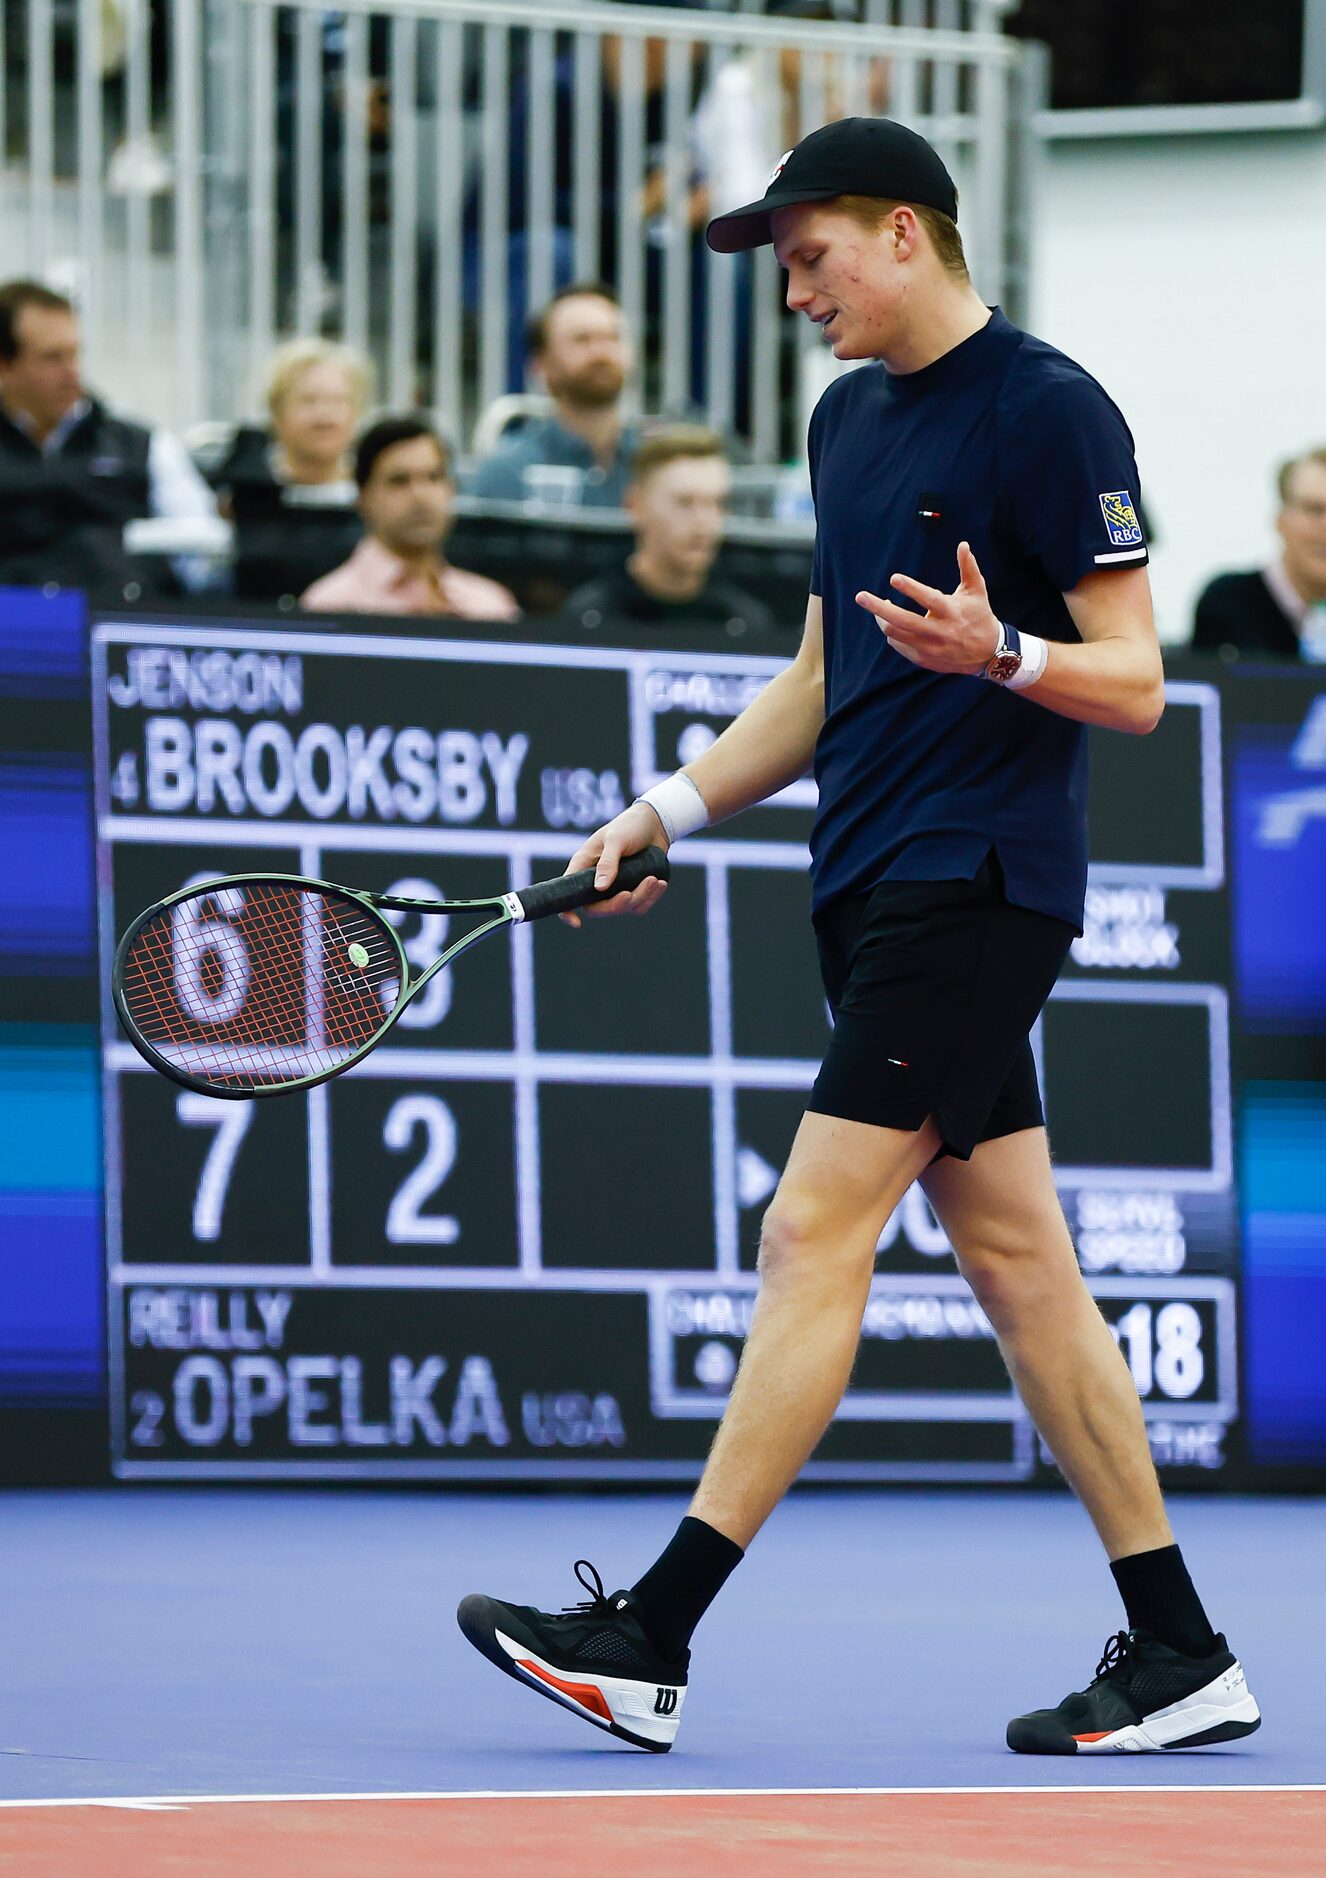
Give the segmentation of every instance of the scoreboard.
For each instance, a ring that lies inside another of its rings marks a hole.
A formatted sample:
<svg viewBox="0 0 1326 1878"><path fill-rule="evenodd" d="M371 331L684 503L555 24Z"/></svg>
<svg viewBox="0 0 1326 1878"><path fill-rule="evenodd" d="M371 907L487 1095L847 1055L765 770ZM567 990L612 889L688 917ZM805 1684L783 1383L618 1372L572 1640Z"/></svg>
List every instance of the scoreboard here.
<svg viewBox="0 0 1326 1878"><path fill-rule="evenodd" d="M815 792L805 780L753 811L678 845L669 894L648 919L516 928L441 973L361 1067L302 1095L240 1104L185 1092L148 1070L103 1010L110 1367L114 1470L121 1478L695 1479L723 1410L755 1299L758 1230L829 1033L810 931L806 844ZM705 746L780 668L779 660L618 638L614 644L511 643L448 624L445 637L386 623L354 630L103 619L92 630L102 980L119 934L142 906L201 877L271 869L417 898L480 898L558 871L586 833ZM1163 1469L1222 1469L1237 1414L1236 1268L1219 705L1214 686L1178 683L1154 737L1094 739L1092 867L1086 926L1035 1036L1060 1189L1089 1282L1129 1361ZM1051 1467L1010 1387L993 1338L918 1187L884 1226L853 1380L807 1476L839 1480L1035 1480ZM396 914L408 957L422 969L448 943L448 916Z"/></svg>

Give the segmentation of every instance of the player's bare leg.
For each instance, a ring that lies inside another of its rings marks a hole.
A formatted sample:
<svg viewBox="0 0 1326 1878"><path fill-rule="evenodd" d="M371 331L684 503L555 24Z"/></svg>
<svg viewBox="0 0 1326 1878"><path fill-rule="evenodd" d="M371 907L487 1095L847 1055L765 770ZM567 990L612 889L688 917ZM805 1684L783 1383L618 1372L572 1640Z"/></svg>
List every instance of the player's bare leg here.
<svg viewBox="0 0 1326 1878"><path fill-rule="evenodd" d="M1021 1398L1074 1491L1085 1506L1111 1559L1170 1545L1173 1539L1149 1450L1142 1410L1128 1365L1084 1283L1056 1191L1044 1130L1031 1128L978 1146L967 1163L946 1156L927 1170L922 1183L956 1251L959 1266L994 1328L1003 1356Z"/></svg>
<svg viewBox="0 0 1326 1878"><path fill-rule="evenodd" d="M1092 1682L1053 1707L1033 1709L1010 1720L1006 1740L1015 1751L1044 1754L1166 1750L1241 1739L1260 1726L1260 1712L1238 1660L1212 1627L1171 1533L1146 1438L1144 1419L1128 1366L1083 1282L1055 1190L1044 1131L1035 1128L980 1145L966 1164L946 1158L927 1171L923 1184L957 1252L959 1264L995 1328L1003 1355L1020 1395L1101 1536L1127 1613L1128 1630L1107 1644Z"/></svg>
<svg viewBox="0 0 1326 1878"><path fill-rule="evenodd" d="M940 1144L933 1121L914 1134L807 1112L802 1122L780 1184L765 1218L760 1255L761 1289L733 1390L689 1513L745 1548L808 1460L840 1402L854 1361L880 1233L889 1215Z"/></svg>
<svg viewBox="0 0 1326 1878"><path fill-rule="evenodd" d="M667 1751L675 1739L687 1690L690 1635L749 1542L800 1470L832 1417L852 1370L880 1232L889 1214L939 1145L934 1123L913 1134L807 1113L763 1227L760 1294L732 1395L689 1515L668 1548L634 1587L607 1594L589 1562L579 1561L576 1575L592 1595L574 1614L543 1612L476 1593L463 1600L457 1616L464 1634L497 1668L592 1723L648 1750Z"/></svg>

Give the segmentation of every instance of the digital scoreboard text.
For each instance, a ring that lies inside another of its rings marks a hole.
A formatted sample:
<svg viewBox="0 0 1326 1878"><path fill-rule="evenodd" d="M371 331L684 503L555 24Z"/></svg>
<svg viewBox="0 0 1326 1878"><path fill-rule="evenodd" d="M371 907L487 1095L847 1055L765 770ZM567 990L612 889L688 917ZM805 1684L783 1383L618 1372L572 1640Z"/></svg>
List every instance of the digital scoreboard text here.
<svg viewBox="0 0 1326 1878"><path fill-rule="evenodd" d="M514 928L441 973L353 1072L295 1097L216 1101L154 1075L117 1030L106 988L103 1023L114 1467L121 1477L696 1478L726 1401L755 1301L757 1236L829 1032L810 931L806 847L815 793L806 780L761 807L678 845L668 894L648 919ZM295 874L413 898L485 898L561 870L583 836L711 741L779 669L779 660L641 646L530 645L289 627L99 623L93 637L103 979L119 935L143 907L194 881L252 870ZM1034 1037L1060 1191L1088 1281L1129 1362L1162 1468L1220 1470L1238 1411L1228 940L1217 689L1176 683L1154 738L1094 740L1092 872L1085 929ZM840 1480L1032 1480L1049 1466L925 1197L914 1187L883 1230L852 1383L807 1473ZM446 915L393 914L416 971L456 936Z"/></svg>

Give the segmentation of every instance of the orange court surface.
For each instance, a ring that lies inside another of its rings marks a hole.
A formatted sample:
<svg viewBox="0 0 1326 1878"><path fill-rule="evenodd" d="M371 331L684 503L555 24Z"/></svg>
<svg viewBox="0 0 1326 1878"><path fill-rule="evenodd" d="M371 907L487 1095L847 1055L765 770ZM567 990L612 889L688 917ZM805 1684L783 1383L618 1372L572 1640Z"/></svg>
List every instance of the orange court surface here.
<svg viewBox="0 0 1326 1878"><path fill-rule="evenodd" d="M1326 1788L1168 1788L1136 1792L1087 1788L821 1792L711 1792L295 1796L253 1800L131 1799L97 1803L10 1803L0 1817L0 1871L30 1878L147 1878L177 1873L203 1878L280 1873L282 1878L356 1878L369 1873L460 1873L577 1878L588 1869L628 1869L639 1878L673 1878L680 1872L713 1875L889 1874L891 1878L976 1878L977 1874L1017 1874L1019 1878L1072 1878L1118 1872L1122 1860L1137 1878L1222 1878L1277 1872L1293 1878L1326 1871Z"/></svg>

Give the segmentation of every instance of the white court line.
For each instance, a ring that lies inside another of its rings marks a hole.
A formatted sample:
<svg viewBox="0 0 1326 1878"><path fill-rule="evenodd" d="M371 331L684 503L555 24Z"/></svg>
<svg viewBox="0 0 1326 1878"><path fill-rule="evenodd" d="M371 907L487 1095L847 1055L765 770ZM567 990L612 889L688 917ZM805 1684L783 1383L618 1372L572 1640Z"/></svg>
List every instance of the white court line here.
<svg viewBox="0 0 1326 1878"><path fill-rule="evenodd" d="M1128 1795L1164 1793L1326 1793L1326 1784L1284 1783L1187 1784L1116 1786L1088 1783L1069 1785L1010 1785L866 1787L657 1788L373 1791L333 1793L315 1792L266 1794L261 1793L50 1799L0 1799L0 1809L70 1807L173 1808L217 1804L443 1800L593 1799L687 1797L797 1797L943 1795L1111 1794Z"/></svg>

